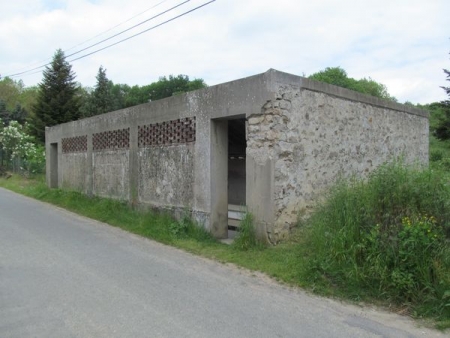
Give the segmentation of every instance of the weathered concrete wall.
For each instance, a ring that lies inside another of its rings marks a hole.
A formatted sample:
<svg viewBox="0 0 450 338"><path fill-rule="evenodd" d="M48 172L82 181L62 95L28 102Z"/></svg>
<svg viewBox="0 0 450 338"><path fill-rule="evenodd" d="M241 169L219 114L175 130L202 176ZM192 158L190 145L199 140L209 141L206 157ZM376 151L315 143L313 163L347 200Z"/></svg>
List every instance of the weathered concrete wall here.
<svg viewBox="0 0 450 338"><path fill-rule="evenodd" d="M194 160L195 148L193 144L188 144L179 146L163 147L156 147L141 149L139 152L139 185L138 190L139 202L154 206L188 208L193 208L194 196Z"/></svg>
<svg viewBox="0 0 450 338"><path fill-rule="evenodd" d="M406 161L428 162L428 115L419 110L273 70L265 73L200 90L94 117L46 128L47 178L49 186L75 189L86 193L116 198L138 204L179 211L188 208L194 217L217 237L227 237L228 204L238 201L247 205L248 210L254 213L258 237L275 243L286 234L301 212L309 212L323 192L341 175L365 175L383 162L404 154ZM228 144L231 125L245 125L243 118L247 119L247 146L244 163L230 163Z"/></svg>
<svg viewBox="0 0 450 338"><path fill-rule="evenodd" d="M113 198L121 200L129 200L130 191L129 188L129 150L118 150L95 152L92 154L93 170L93 194L99 196Z"/></svg>
<svg viewBox="0 0 450 338"><path fill-rule="evenodd" d="M61 174L62 188L70 189L85 193L87 192L87 153L86 152L82 153L76 153L62 154L61 167Z"/></svg>

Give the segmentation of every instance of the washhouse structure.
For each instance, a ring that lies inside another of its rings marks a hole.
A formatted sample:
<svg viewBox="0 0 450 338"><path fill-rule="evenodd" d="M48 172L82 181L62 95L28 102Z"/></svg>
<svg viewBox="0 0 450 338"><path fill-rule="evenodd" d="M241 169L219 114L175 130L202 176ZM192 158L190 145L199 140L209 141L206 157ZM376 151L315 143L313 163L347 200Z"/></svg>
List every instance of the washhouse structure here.
<svg viewBox="0 0 450 338"><path fill-rule="evenodd" d="M258 238L275 243L288 233L300 214L307 214L322 195L339 177L353 175L366 175L380 165L400 155L407 162L428 163L428 143L429 123L427 113L417 109L271 69L265 73L113 112L46 128L47 182L50 187L77 190L90 195L96 195L128 201L134 205L172 211L176 214L188 210L195 219L218 238L227 238L230 213L234 210L248 210L253 214Z"/></svg>

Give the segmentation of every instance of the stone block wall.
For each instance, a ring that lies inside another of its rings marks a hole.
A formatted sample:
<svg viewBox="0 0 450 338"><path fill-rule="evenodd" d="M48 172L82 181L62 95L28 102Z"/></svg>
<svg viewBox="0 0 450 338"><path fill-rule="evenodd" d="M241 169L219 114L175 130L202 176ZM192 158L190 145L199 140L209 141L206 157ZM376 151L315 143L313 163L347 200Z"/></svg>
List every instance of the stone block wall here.
<svg viewBox="0 0 450 338"><path fill-rule="evenodd" d="M353 175L364 177L383 163L401 157L408 163L428 163L428 118L421 115L411 114L307 89L282 86L274 99L267 102L259 113L248 118L248 155L261 161L269 160L274 162L274 185L273 194L275 221L267 230L268 239L272 242L276 242L287 234L290 228L295 225L300 215L308 215L324 193L329 188L340 178Z"/></svg>

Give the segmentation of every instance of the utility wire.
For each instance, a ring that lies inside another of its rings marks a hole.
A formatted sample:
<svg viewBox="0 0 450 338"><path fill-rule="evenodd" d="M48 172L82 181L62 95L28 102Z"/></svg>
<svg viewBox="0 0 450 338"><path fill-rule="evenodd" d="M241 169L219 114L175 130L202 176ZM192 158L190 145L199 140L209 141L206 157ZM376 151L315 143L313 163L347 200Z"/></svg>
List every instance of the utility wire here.
<svg viewBox="0 0 450 338"><path fill-rule="evenodd" d="M133 26L116 34L109 37L78 51L68 55L65 57L67 58L80 53L84 51L100 44L120 35L143 24L154 19L171 11L178 7L179 7L192 0L187 0L177 5L158 14Z"/></svg>
<svg viewBox="0 0 450 338"><path fill-rule="evenodd" d="M169 0L164 0L147 9L120 23L94 36L93 37L78 44L63 51L65 53L79 46L83 45L88 42L93 40L98 37L130 21L135 18L152 9L155 8L163 3L168 1ZM20 70L26 69L35 65L40 64L47 62L53 58L47 58L47 59L37 62L34 63L29 66L26 66L18 69L17 71L22 71ZM44 67L50 64L48 63L47 63L39 67ZM11 77L17 75L21 75L19 74L8 75ZM31 71L33 70L28 70Z"/></svg>
<svg viewBox="0 0 450 338"><path fill-rule="evenodd" d="M211 3L216 1L217 0L212 0L208 2L201 5L181 14L174 17L159 24L149 28L145 30L131 36L109 45L99 49L92 52L71 60L68 62L72 62L86 57L116 45L123 42L140 35L154 29L179 18L199 9Z"/></svg>
<svg viewBox="0 0 450 338"><path fill-rule="evenodd" d="M67 49L63 52L67 52L75 48L93 40L98 37L103 35L128 22L139 16L156 7L168 1L169 0L163 0L165 1L161 1L155 5L141 12L126 20L100 33L87 40Z"/></svg>
<svg viewBox="0 0 450 338"><path fill-rule="evenodd" d="M186 0L186 1L156 15L149 19L143 21L133 26L114 35L99 42L66 56L66 59L71 56L75 55L79 53L95 46L109 40L130 30L134 28L158 17L190 1L191 0ZM43 65L27 70L4 76L7 77L14 77L40 69L47 66L51 64L50 62ZM152 7L153 8L166 1L165 0ZM147 11L152 8L150 8L145 11L133 17L133 18ZM122 24L114 26L116 27ZM132 18L128 20L127 21L131 20ZM102 33L98 35L102 35ZM73 49L74 47L70 48ZM90 39L91 40L94 38ZM86 42L82 43L83 44Z"/></svg>

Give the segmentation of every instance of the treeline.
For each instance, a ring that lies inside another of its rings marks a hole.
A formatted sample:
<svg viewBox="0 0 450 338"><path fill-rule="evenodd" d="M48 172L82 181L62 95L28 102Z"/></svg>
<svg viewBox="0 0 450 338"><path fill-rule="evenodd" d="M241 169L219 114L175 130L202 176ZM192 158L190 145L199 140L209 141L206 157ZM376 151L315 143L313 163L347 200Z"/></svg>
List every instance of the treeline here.
<svg viewBox="0 0 450 338"><path fill-rule="evenodd" d="M186 75L172 75L160 77L158 81L142 86L130 86L126 84L117 84L108 78L104 67L100 65L96 78L96 83L93 88L85 87L75 80L76 76L66 59L63 50L57 50L50 65L43 71L43 80L39 85L26 88L21 80L17 81L7 78L0 80L0 124L7 126L12 120L24 124L26 120L31 126L30 130L39 142L44 143L45 127L96 115L168 97L190 91L203 88L207 86L203 79L191 79ZM395 97L390 95L386 86L370 78L355 79L348 76L345 70L339 67L329 67L309 76L309 78L339 86L387 100L398 101ZM431 111L431 131L436 138L444 140L450 139L450 100L423 105L418 104L415 106ZM450 76L448 71L444 70L449 81ZM449 88L444 88L449 95Z"/></svg>
<svg viewBox="0 0 450 338"><path fill-rule="evenodd" d="M115 84L107 78L105 69L101 66L96 77L97 83L94 88L82 88L83 102L80 109L82 117L86 117L100 114L148 102L157 100L190 91L205 88L206 84L203 79L198 79L190 80L188 75L180 75L174 76L172 75L159 77L159 80L148 85L140 86L136 85L132 87L126 84Z"/></svg>
<svg viewBox="0 0 450 338"><path fill-rule="evenodd" d="M397 99L389 94L387 88L384 84L379 83L370 78L363 78L358 80L348 76L345 70L340 67L327 67L326 69L313 74L308 78L331 84L373 96L383 99L397 102Z"/></svg>
<svg viewBox="0 0 450 338"><path fill-rule="evenodd" d="M29 123L29 131L39 142L43 143L45 139L45 127L55 125L136 105L168 97L190 91L203 88L207 86L203 79L191 79L186 75L172 75L160 77L158 81L142 86L130 86L126 84L116 84L107 77L106 69L100 66L96 78L96 83L93 88L85 87L76 81L76 75L73 71L62 50L57 50L53 57L51 64L44 70L42 82L36 86L26 88L21 80L17 81L7 78L0 80L0 126L8 126L12 120L22 124Z"/></svg>

